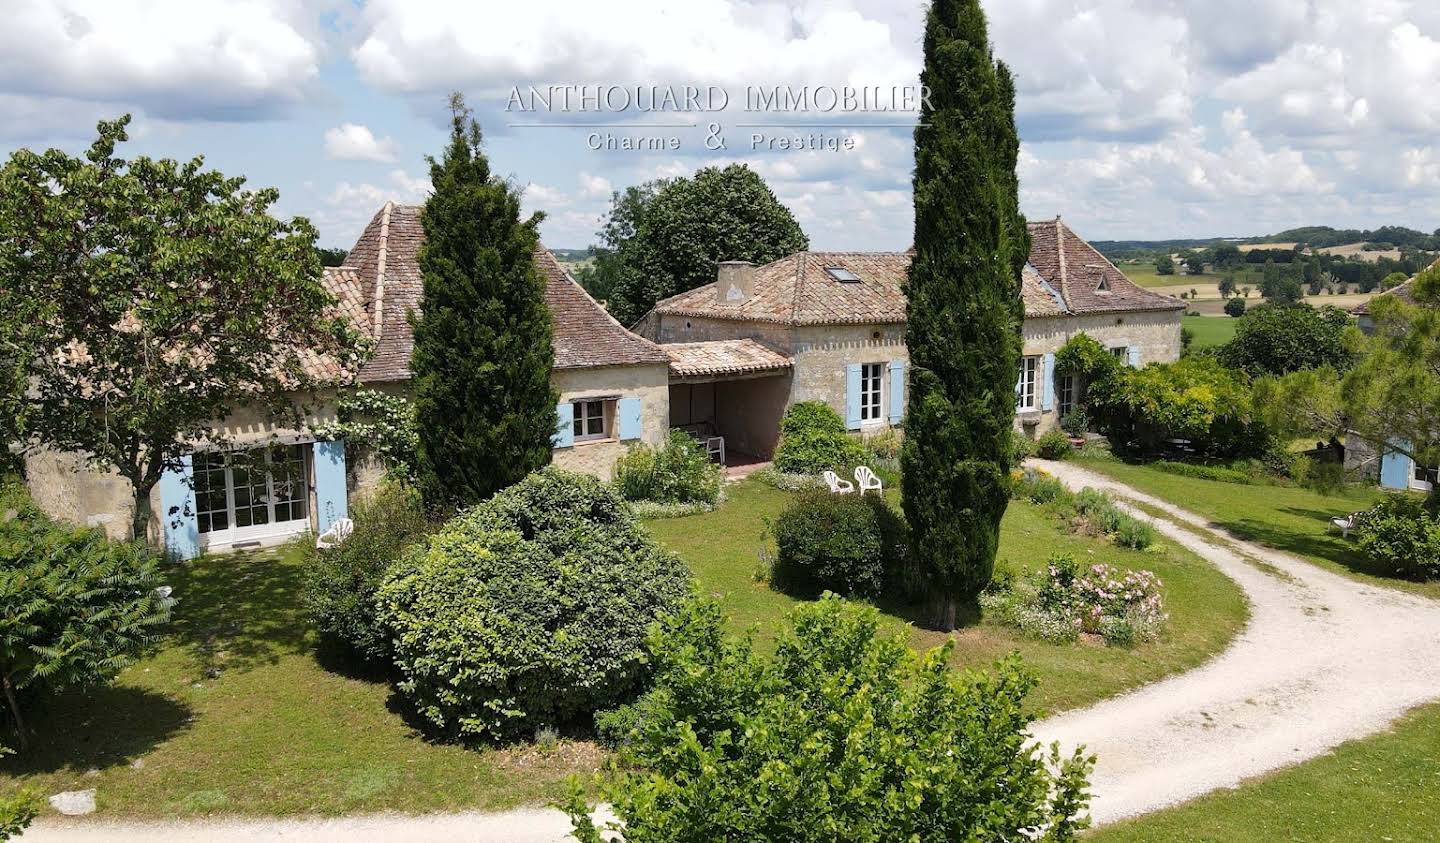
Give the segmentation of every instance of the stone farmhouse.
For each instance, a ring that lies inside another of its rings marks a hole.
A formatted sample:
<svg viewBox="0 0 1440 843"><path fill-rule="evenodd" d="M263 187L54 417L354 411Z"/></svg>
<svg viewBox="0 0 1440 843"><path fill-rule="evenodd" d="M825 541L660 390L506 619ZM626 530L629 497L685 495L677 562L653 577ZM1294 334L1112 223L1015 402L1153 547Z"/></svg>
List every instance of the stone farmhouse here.
<svg viewBox="0 0 1440 843"><path fill-rule="evenodd" d="M760 267L732 261L719 265L716 282L662 301L631 330L621 325L571 278L551 253L540 247L535 255L554 320L554 384L559 394L553 462L564 468L609 478L619 456L634 443L660 444L675 427L708 439L724 439L728 461L769 458L777 445L780 417L793 402L818 399L833 406L860 436L903 423L907 359L904 339L905 302L900 288L910 260L906 253L799 253ZM312 428L334 418L336 392L306 397L307 419L295 429L244 412L219 424L241 452L197 444L180 471L168 473L154 490L151 541L178 557L279 543L303 532L321 532L347 513L349 496L377 482L381 471L373 459L342 442L317 440ZM1017 427L1032 436L1056 426L1076 400L1076 384L1054 373L1054 353L1074 334L1086 332L1133 365L1179 358L1181 301L1141 289L1058 219L1030 225L1034 246L1023 275L1024 355L1017 377ZM357 386L403 394L409 390L412 337L408 314L418 307L422 285L417 256L423 237L418 207L388 203L375 214L341 267L325 270L324 281L343 311L374 340L375 353L359 372ZM54 516L124 535L130 522L130 495L126 480L87 468L78 454L29 453L26 472L37 502Z"/></svg>

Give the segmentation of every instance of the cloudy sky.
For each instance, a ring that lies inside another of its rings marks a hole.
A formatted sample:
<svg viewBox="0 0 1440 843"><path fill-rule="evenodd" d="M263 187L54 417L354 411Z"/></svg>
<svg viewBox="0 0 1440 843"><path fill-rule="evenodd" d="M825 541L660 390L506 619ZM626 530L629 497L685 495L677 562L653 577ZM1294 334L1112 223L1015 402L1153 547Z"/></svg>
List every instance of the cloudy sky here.
<svg viewBox="0 0 1440 843"><path fill-rule="evenodd" d="M911 114L802 115L820 128L739 128L744 121L772 124L798 116L740 114L745 86L896 86L915 82L924 4L915 0L224 0L4 0L6 26L0 29L0 154L22 146L83 150L98 118L134 112L131 152L184 158L203 153L211 166L281 190L281 212L308 215L320 228L322 244L345 247L384 200L419 201L428 189L426 154L439 152L445 140L447 91L463 90L485 128L493 168L524 187L527 207L548 212L542 235L555 248L589 245L613 189L719 162L744 161L760 171L797 215L818 249L903 249L910 241ZM1022 204L1032 219L1060 214L1090 239L1262 234L1303 223L1362 228L1399 223L1429 231L1440 225L1440 4L1433 0L986 0L996 50L1018 77ZM605 84L724 86L733 96L724 114L581 115L579 120L623 122L619 127L573 126L576 114L507 112L512 87ZM750 131L776 136L813 133L851 141L851 150L751 150ZM682 148L648 153L587 148L596 130L619 137L676 136ZM703 142L709 121L723 125L726 150L709 150ZM636 122L700 122L694 129L650 128Z"/></svg>

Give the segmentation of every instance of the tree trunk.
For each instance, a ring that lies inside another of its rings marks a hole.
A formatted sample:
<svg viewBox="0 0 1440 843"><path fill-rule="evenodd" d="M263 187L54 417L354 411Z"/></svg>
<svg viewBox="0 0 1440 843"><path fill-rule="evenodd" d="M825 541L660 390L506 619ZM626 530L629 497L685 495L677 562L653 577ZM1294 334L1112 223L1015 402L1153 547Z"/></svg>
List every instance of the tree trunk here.
<svg viewBox="0 0 1440 843"><path fill-rule="evenodd" d="M936 596L934 606L934 615L935 629L944 632L953 631L956 627L957 601L953 593Z"/></svg>
<svg viewBox="0 0 1440 843"><path fill-rule="evenodd" d="M152 513L150 498L151 486L147 486L143 489L132 481L132 488L134 488L134 502L132 522L132 536L135 540L148 543L148 530Z"/></svg>
<svg viewBox="0 0 1440 843"><path fill-rule="evenodd" d="M14 722L20 751L28 749L28 739L27 730L23 720L10 676L6 675L0 682L3 686L4 693Z"/></svg>

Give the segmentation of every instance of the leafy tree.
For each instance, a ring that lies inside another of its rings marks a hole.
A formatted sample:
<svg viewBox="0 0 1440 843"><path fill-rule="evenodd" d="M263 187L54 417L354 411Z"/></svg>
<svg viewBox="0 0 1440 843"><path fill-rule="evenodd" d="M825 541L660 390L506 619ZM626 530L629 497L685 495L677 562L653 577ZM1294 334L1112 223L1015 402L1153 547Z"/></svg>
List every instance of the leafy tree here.
<svg viewBox="0 0 1440 843"><path fill-rule="evenodd" d="M1190 252L1185 257L1185 264L1188 272L1192 275L1199 275L1204 273L1205 265L1204 258L1202 254L1198 252Z"/></svg>
<svg viewBox="0 0 1440 843"><path fill-rule="evenodd" d="M1252 290L1251 286L1243 286L1241 289L1241 295L1247 300Z"/></svg>
<svg viewBox="0 0 1440 843"><path fill-rule="evenodd" d="M1318 309L1303 305L1281 306L1266 304L1245 314L1234 335L1219 351L1220 360L1226 365L1244 371L1252 376L1281 375L1302 369L1329 367L1342 371L1348 368L1353 358L1349 337L1352 322L1346 313L1330 305Z"/></svg>
<svg viewBox="0 0 1440 843"><path fill-rule="evenodd" d="M172 600L162 589L158 561L140 542L109 543L101 531L58 525L33 508L23 490L12 485L0 491L0 501L20 514L0 522L0 682L22 750L28 746L28 732L22 712L21 697L107 681L128 665L153 641L159 627L168 622Z"/></svg>
<svg viewBox="0 0 1440 843"><path fill-rule="evenodd" d="M1237 294L1237 286L1235 276L1231 274L1225 274L1217 284L1218 291L1222 297L1227 299Z"/></svg>
<svg viewBox="0 0 1440 843"><path fill-rule="evenodd" d="M1198 454L1217 457L1249 456L1261 452L1268 443L1267 429L1255 415L1248 382L1207 356L1192 355L1172 364L1150 364L1141 369L1115 367L1108 376L1094 379L1087 386L1087 410L1116 449L1156 454L1169 440L1186 440Z"/></svg>
<svg viewBox="0 0 1440 843"><path fill-rule="evenodd" d="M1343 376L1331 369L1296 372L1279 379L1268 379L1256 384L1256 405L1266 410L1268 423L1292 435L1317 433L1324 436L1343 434L1347 430L1369 441L1409 456L1421 465L1440 465L1440 266L1419 273L1413 286L1414 305L1393 296L1374 298L1369 305L1374 331L1359 343L1356 364Z"/></svg>
<svg viewBox="0 0 1440 843"><path fill-rule="evenodd" d="M30 385L18 404L14 425L30 444L85 453L98 468L115 470L130 483L134 503L132 527L136 538L148 535L151 489L198 438L225 445L225 435L213 425L243 405L267 409L276 420L298 422L304 408L295 398L320 385L303 364L315 353L328 354L347 366L356 363L361 340L332 309L333 301L321 284L314 229L304 217L282 222L268 213L279 194L275 190L243 191L244 180L204 169L201 157L183 164L166 159L116 157L116 145L126 140L127 116L98 124L98 137L81 160L58 150L15 152L0 171L0 359L14 361L10 374Z"/></svg>
<svg viewBox="0 0 1440 843"><path fill-rule="evenodd" d="M1237 244L1229 243L1220 243L1215 246L1213 252L1213 264L1218 269L1232 269L1243 264L1244 259Z"/></svg>
<svg viewBox="0 0 1440 843"><path fill-rule="evenodd" d="M600 283L611 290L609 306L618 320L628 325L644 316L659 300L714 281L719 261L744 259L761 265L809 247L808 239L790 212L774 195L763 179L746 165L735 164L722 168L708 167L690 177L646 184L614 195L611 215L600 233L604 258L597 258L597 273L603 277Z"/></svg>
<svg viewBox="0 0 1440 843"><path fill-rule="evenodd" d="M433 191L420 215L426 238L418 256L423 281L419 315L414 317L413 382L418 439L417 482L428 506L436 510L478 503L549 462L556 423L557 394L549 382L553 362L551 317L545 301L545 285L534 262L539 214L520 220L520 193L492 172L482 149L482 132L458 93L451 96L452 135L442 160L429 159Z"/></svg>
<svg viewBox="0 0 1440 843"><path fill-rule="evenodd" d="M727 636L716 604L699 600L661 618L648 639L656 674L653 691L602 724L620 746L620 757L598 783L632 843L679 843L683 841L793 841L799 843L910 841L1072 841L1085 825L1091 757L1035 747L1027 734L1034 716L1024 701L1036 682L1014 656L997 664L994 674L952 671L949 662L953 641L917 657L901 632L881 637L878 611L830 595L792 610L771 658L758 656L750 639ZM574 780L566 808L581 843L609 839L591 822L581 785Z"/></svg>
<svg viewBox="0 0 1440 843"><path fill-rule="evenodd" d="M973 599L990 580L998 543L999 525L1008 503L1008 473L1020 348L1020 274L1029 253L1029 234L1018 206L1018 139L1014 122L1014 84L1007 66L992 57L984 14L977 0L937 0L927 12L922 83L931 91L915 134L915 255L903 288L907 298L906 343L912 360L905 443L902 451L904 511L914 534L914 566L934 605L933 623L940 629L954 629L959 602Z"/></svg>
<svg viewBox="0 0 1440 843"><path fill-rule="evenodd" d="M633 290L643 289L649 248L648 242L637 237L650 204L656 193L669 184L668 180L656 180L612 193L611 208L598 235L601 245L594 250L594 262L576 277L590 294L613 309L620 304L611 305L617 287Z"/></svg>
<svg viewBox="0 0 1440 843"><path fill-rule="evenodd" d="M344 265L345 261L348 256L348 251L344 249L332 248L317 248L317 252L321 265L327 267L336 267Z"/></svg>
<svg viewBox="0 0 1440 843"><path fill-rule="evenodd" d="M1246 300L1243 298L1232 298L1227 300L1224 306L1224 312L1229 316L1237 318L1243 316L1246 312Z"/></svg>
<svg viewBox="0 0 1440 843"><path fill-rule="evenodd" d="M1157 273L1162 276L1170 276L1176 274L1176 265L1171 255L1166 253L1159 256L1156 261L1156 265Z"/></svg>
<svg viewBox="0 0 1440 843"><path fill-rule="evenodd" d="M1282 268L1271 259L1266 261L1263 272L1261 287L1261 295L1270 302L1280 304L1287 304L1299 302L1303 295L1303 289L1295 273Z"/></svg>
<svg viewBox="0 0 1440 843"><path fill-rule="evenodd" d="M1384 277L1381 282L1380 287L1383 290L1389 290L1406 282L1410 276L1403 272L1393 272Z"/></svg>

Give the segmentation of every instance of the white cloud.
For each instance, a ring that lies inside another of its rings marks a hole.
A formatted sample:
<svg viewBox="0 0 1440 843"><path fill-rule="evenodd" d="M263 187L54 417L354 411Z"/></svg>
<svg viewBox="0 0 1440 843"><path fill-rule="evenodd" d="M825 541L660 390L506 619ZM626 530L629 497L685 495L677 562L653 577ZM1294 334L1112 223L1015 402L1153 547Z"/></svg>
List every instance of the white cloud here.
<svg viewBox="0 0 1440 843"><path fill-rule="evenodd" d="M623 15L611 4L582 0L500 4L455 4L446 0L373 0L364 11L367 30L353 56L365 79L390 91L427 93L456 86L479 87L491 98L517 84L685 84L739 86L752 82L773 84L896 85L915 82L920 58L911 45L897 45L887 24L858 12L848 2L731 2L727 0L693 0L677 7L672 0L628 0Z"/></svg>
<svg viewBox="0 0 1440 843"><path fill-rule="evenodd" d="M1440 188L1440 158L1431 146L1420 149L1406 149L1403 155L1403 167L1405 184L1412 187Z"/></svg>
<svg viewBox="0 0 1440 843"><path fill-rule="evenodd" d="M318 77L322 51L308 4L274 0L8 0L0 33L0 85L12 92L137 106L159 117L230 119L269 115L303 100Z"/></svg>
<svg viewBox="0 0 1440 843"><path fill-rule="evenodd" d="M398 148L394 140L389 137L377 139L371 130L366 125L347 123L327 130L324 136L326 156L338 160L374 161L385 163L397 160Z"/></svg>
<svg viewBox="0 0 1440 843"><path fill-rule="evenodd" d="M586 199L609 199L614 189L611 182L603 177L583 172L579 174L580 188L580 195Z"/></svg>
<svg viewBox="0 0 1440 843"><path fill-rule="evenodd" d="M343 180L335 184L328 194L321 198L312 217L320 231L322 244L347 248L354 242L366 222L388 201L409 204L424 202L433 188L427 178L413 176L399 168L389 173L385 182L378 184L367 182L356 183Z"/></svg>

